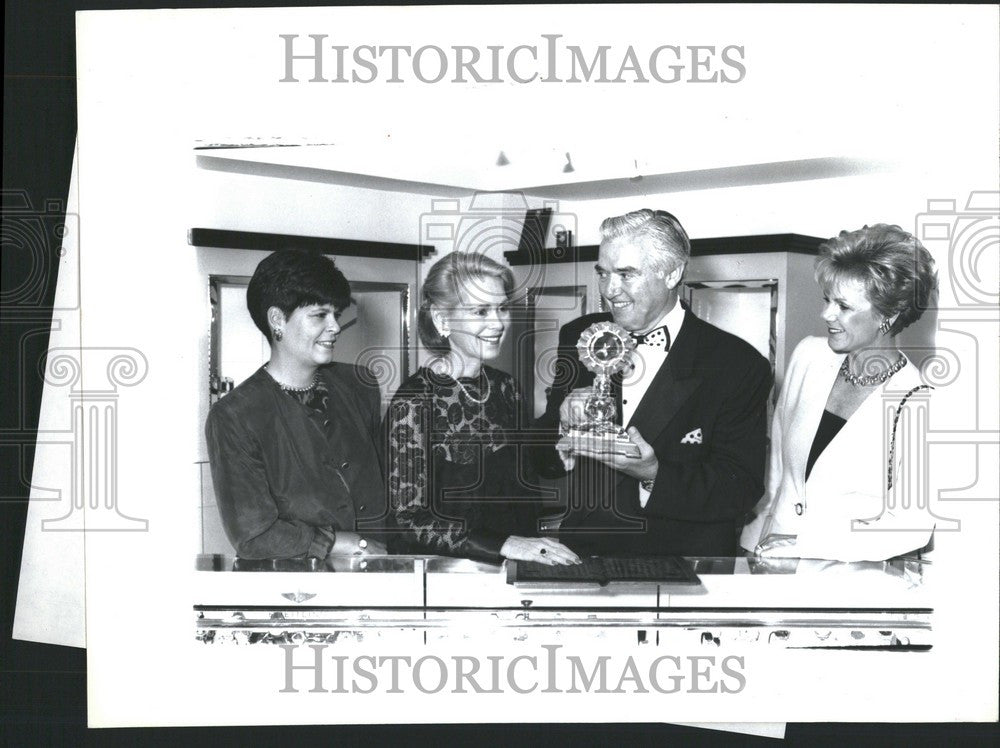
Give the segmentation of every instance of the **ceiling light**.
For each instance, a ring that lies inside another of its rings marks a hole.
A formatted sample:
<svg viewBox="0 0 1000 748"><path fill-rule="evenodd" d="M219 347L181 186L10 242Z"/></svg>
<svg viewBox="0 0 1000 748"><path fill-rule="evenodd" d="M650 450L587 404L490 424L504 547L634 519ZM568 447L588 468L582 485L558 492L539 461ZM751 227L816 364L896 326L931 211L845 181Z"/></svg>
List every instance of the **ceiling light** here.
<svg viewBox="0 0 1000 748"><path fill-rule="evenodd" d="M498 156L496 161L496 165L501 167L509 165L510 163L503 150L501 150Z"/></svg>
<svg viewBox="0 0 1000 748"><path fill-rule="evenodd" d="M572 163L571 158L568 152L565 155L566 159L566 163L562 169L563 173L573 173L575 170Z"/></svg>
<svg viewBox="0 0 1000 748"><path fill-rule="evenodd" d="M641 173L639 172L637 160L634 160L634 166L633 175L629 179L630 182L634 183L642 181L643 177Z"/></svg>

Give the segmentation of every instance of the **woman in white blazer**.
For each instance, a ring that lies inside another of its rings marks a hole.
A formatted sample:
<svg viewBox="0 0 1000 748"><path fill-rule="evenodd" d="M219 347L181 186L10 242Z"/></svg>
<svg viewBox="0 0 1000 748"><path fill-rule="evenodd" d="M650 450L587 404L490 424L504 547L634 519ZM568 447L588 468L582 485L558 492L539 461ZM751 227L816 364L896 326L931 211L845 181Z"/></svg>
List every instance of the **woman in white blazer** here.
<svg viewBox="0 0 1000 748"><path fill-rule="evenodd" d="M903 450L898 449L897 417L928 391L915 367L897 347L896 334L920 317L930 301L936 282L932 258L917 239L897 226L880 224L841 235L822 244L816 266L816 279L823 291L827 336L806 338L797 346L790 361L772 423L769 467L765 494L741 536L741 546L763 556L862 561L882 560L927 546L932 532L928 513L891 487L898 482Z"/></svg>

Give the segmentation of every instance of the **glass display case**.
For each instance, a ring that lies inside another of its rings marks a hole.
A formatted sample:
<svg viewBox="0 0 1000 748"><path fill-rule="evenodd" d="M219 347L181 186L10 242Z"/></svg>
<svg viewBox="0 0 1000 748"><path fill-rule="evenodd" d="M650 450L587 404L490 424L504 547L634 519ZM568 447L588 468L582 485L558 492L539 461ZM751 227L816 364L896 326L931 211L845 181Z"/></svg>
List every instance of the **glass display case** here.
<svg viewBox="0 0 1000 748"><path fill-rule="evenodd" d="M417 645L433 640L505 640L541 643L581 638L661 647L699 645L734 647L761 646L825 649L926 649L932 646L930 563L918 557L903 557L883 562L843 562L700 557L686 559L699 580L697 585L673 585L648 582L611 582L605 586L577 582L513 585L506 567L462 559L431 556L395 556L335 559L329 566L246 573L225 573L234 566L232 557L200 555L194 606L196 638L206 644L335 642L341 638L391 640Z"/></svg>

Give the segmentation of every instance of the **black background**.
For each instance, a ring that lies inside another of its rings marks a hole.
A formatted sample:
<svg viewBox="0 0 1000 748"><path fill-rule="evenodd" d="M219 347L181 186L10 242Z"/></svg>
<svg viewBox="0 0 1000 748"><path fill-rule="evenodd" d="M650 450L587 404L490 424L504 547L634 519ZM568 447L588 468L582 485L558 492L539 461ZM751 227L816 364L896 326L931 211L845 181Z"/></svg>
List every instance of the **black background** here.
<svg viewBox="0 0 1000 748"><path fill-rule="evenodd" d="M10 242L5 230L2 258L4 304L0 328L2 408L1 433L30 432L0 445L3 463L0 479L0 530L2 633L0 640L0 740L3 745L199 745L290 746L330 741L340 745L371 743L418 745L595 745L660 746L667 743L748 744L772 742L762 738L660 724L429 726L255 727L251 728L86 730L86 658L84 650L11 640L33 450L30 431L36 429L42 386L34 365L47 349L47 335L25 337L25 331L46 316L37 312L37 302L9 298L33 272L29 255ZM38 211L50 200L66 201L76 128L76 102L74 10L173 7L268 7L277 3L244 2L91 2L63 0L9 0L5 5L3 190L23 190ZM996 725L789 724L786 735L792 743L880 745L889 742L932 746L954 740L978 743L996 739ZM54 257L43 277L42 306L52 303L56 278ZM188 683L187 688L203 690L207 699L226 683ZM942 687L922 682L914 688ZM962 689L956 682L945 688Z"/></svg>

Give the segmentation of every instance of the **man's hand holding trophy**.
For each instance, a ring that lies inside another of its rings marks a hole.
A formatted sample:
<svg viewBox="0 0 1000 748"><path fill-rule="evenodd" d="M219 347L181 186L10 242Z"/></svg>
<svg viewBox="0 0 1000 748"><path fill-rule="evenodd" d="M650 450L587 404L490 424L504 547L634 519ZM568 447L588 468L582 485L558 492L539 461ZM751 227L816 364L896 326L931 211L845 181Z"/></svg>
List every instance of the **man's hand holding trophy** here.
<svg viewBox="0 0 1000 748"><path fill-rule="evenodd" d="M567 469L572 469L577 453L596 457L602 461L617 462L614 457L641 458L640 446L617 423L617 407L611 389L611 376L632 366L631 356L636 344L626 329L612 322L600 322L592 325L583 332L577 345L578 356L582 364L595 374L594 386L575 390L566 397L560 408L561 434L557 447Z"/></svg>

